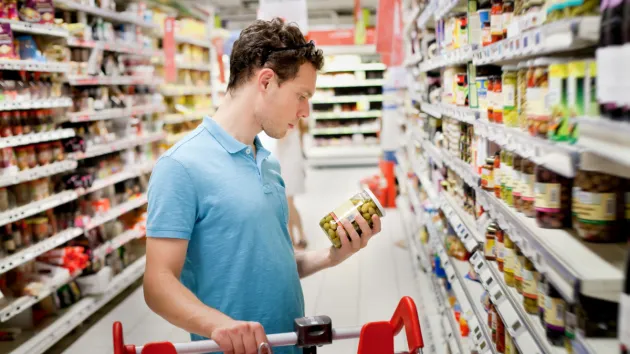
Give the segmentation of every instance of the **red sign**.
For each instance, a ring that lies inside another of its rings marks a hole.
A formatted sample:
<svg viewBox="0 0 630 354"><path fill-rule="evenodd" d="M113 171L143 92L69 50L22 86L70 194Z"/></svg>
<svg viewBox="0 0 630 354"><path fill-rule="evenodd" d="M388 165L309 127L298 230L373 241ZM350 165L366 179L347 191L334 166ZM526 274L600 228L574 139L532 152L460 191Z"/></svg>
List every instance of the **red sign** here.
<svg viewBox="0 0 630 354"><path fill-rule="evenodd" d="M219 78L221 83L225 83L225 66L223 61L224 47L224 42L223 38L216 36L218 37L216 37L212 39L212 43L214 46L216 50L216 55L219 67L220 78L219 76Z"/></svg>
<svg viewBox="0 0 630 354"><path fill-rule="evenodd" d="M403 60L403 25L401 0L380 0L377 15L377 23L376 48L377 52L381 54L382 62L388 66L398 66L402 64Z"/></svg>
<svg viewBox="0 0 630 354"><path fill-rule="evenodd" d="M309 31L307 36L309 40L313 40L317 46L354 45L355 45L355 33L354 29L346 29L344 30L327 30ZM375 44L375 28L366 28L366 40L365 44Z"/></svg>
<svg viewBox="0 0 630 354"><path fill-rule="evenodd" d="M164 52L164 76L167 83L177 82L177 70L175 60L176 49L175 34L175 17L168 17L165 19L164 28L163 48Z"/></svg>

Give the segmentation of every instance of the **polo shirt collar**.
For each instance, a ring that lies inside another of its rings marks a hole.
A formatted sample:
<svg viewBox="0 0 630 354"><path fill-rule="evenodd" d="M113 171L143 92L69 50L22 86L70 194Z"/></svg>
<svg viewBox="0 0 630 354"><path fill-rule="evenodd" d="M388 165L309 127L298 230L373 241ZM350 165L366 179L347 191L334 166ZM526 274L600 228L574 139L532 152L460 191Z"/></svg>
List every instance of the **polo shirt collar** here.
<svg viewBox="0 0 630 354"><path fill-rule="evenodd" d="M206 116L203 120L203 125L216 140L228 153L233 154L240 152L249 147L249 146L239 141L229 134L211 118ZM270 153L262 144L257 135L255 138L254 145L256 146L257 152L262 157L266 157L270 155Z"/></svg>

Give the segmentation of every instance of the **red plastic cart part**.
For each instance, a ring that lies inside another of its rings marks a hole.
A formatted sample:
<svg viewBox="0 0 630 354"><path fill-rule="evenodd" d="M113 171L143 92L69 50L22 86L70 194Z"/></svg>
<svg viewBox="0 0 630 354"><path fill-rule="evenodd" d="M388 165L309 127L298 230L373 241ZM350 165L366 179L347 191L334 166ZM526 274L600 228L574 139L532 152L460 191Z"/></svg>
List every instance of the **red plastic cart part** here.
<svg viewBox="0 0 630 354"><path fill-rule="evenodd" d="M403 297L399 303L390 321L374 322L365 324L361 329L359 337L360 339L359 343L358 354L394 354L394 336L398 334L404 327L406 331L409 353L418 353L424 345L416 306L412 298L408 297ZM122 323L116 321L113 326L114 354L137 354L135 345L125 345L124 343ZM178 354L175 344L169 342L148 343L142 347L141 354Z"/></svg>

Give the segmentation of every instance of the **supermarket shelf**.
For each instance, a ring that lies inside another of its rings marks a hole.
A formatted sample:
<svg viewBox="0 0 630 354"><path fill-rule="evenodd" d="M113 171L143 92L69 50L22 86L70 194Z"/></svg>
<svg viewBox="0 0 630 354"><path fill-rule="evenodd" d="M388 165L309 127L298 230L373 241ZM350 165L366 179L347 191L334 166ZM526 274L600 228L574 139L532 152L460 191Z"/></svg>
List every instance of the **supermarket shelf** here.
<svg viewBox="0 0 630 354"><path fill-rule="evenodd" d="M179 69L185 70L206 71L211 71L211 64L209 63L176 63L176 68Z"/></svg>
<svg viewBox="0 0 630 354"><path fill-rule="evenodd" d="M37 295L33 296L28 295L17 298L0 310L0 322L5 322L29 308L50 295L61 287L77 277L81 274L82 270L79 270L73 274L67 273L59 276L55 279L51 279L50 283L44 285Z"/></svg>
<svg viewBox="0 0 630 354"><path fill-rule="evenodd" d="M630 141L628 137L630 134L630 123L626 122L616 121L604 118L583 117L578 119L579 129L580 133L577 145L590 151L597 155L630 167L630 155L627 150L630 148Z"/></svg>
<svg viewBox="0 0 630 354"><path fill-rule="evenodd" d="M47 72L64 73L69 71L69 63L51 62L40 62L33 60L20 60L4 59L0 59L0 70L18 70L22 71L43 72Z"/></svg>
<svg viewBox="0 0 630 354"><path fill-rule="evenodd" d="M206 116L210 116L210 115L214 114L215 110L213 109L209 109L207 110L195 110L189 113L181 113L167 114L163 116L164 124L177 124L190 121L194 121L202 119Z"/></svg>
<svg viewBox="0 0 630 354"><path fill-rule="evenodd" d="M68 10L78 11L97 16L114 23L127 23L146 28L158 28L158 26L150 22L142 20L139 15L128 12L119 12L100 8L95 6L85 5L72 0L54 0L55 7Z"/></svg>
<svg viewBox="0 0 630 354"><path fill-rule="evenodd" d="M0 177L0 187L4 187L41 178L76 169L78 165L77 161L69 160L64 160L26 170L18 172L14 174L5 174Z"/></svg>
<svg viewBox="0 0 630 354"><path fill-rule="evenodd" d="M585 338L576 330L576 339L572 343L574 353L579 354L590 354L613 353L617 353L620 347L620 343L618 339L604 338Z"/></svg>
<svg viewBox="0 0 630 354"><path fill-rule="evenodd" d="M109 186L114 185L121 182L150 172L154 168L156 161L147 161L149 162L142 163L136 166L126 168L121 172L116 173L106 178L98 179L94 182L90 188L86 189L76 189L78 196L82 196L99 190Z"/></svg>
<svg viewBox="0 0 630 354"><path fill-rule="evenodd" d="M381 131L380 129L371 127L366 128L356 127L349 128L313 128L309 130L312 135L344 135L365 134L375 134Z"/></svg>
<svg viewBox="0 0 630 354"><path fill-rule="evenodd" d="M144 206L147 202L147 194L143 194L134 198L119 205L111 208L110 210L102 214L91 219L89 223L85 226L85 230L87 231L104 224L115 219L124 214L134 209Z"/></svg>
<svg viewBox="0 0 630 354"><path fill-rule="evenodd" d="M176 35L174 40L178 43L185 44L189 44L204 48L210 49L211 47L211 40L210 38L204 39L200 39L192 38L185 36L180 36Z"/></svg>
<svg viewBox="0 0 630 354"><path fill-rule="evenodd" d="M598 40L600 16L587 16L561 20L540 26L534 29L525 31L520 35L502 40L496 43L479 49L473 55L473 61L474 65L497 64L512 61L516 61L547 54L571 51L596 45Z"/></svg>
<svg viewBox="0 0 630 354"><path fill-rule="evenodd" d="M0 259L0 275L35 258L40 255L65 243L83 234L83 229L77 228L69 228L58 233L48 238L14 254ZM4 321L4 317L0 311L0 319Z"/></svg>
<svg viewBox="0 0 630 354"><path fill-rule="evenodd" d="M350 65L346 66L337 64L338 65L333 65L326 67L324 67L322 71L323 73L342 72L368 71L383 71L387 69L387 65L380 63L359 63L361 64Z"/></svg>
<svg viewBox="0 0 630 354"><path fill-rule="evenodd" d="M63 98L45 99L37 100L21 101L23 102L10 101L0 102L0 111L17 110L35 109L46 108L59 108L70 107L73 103L72 99L68 97Z"/></svg>
<svg viewBox="0 0 630 354"><path fill-rule="evenodd" d="M370 80L343 80L345 81L339 80L340 81L326 80L330 82L318 83L316 87L319 88L330 88L353 87L368 87L381 86L384 84L384 80L378 79L372 79Z"/></svg>
<svg viewBox="0 0 630 354"><path fill-rule="evenodd" d="M161 50L157 49L145 48L139 47L139 43L131 43L124 41L118 41L113 43L102 41L86 40L70 37L67 41L68 47L93 48L99 48L107 51L126 54L131 54L151 57L161 54Z"/></svg>
<svg viewBox="0 0 630 354"><path fill-rule="evenodd" d="M404 28L403 33L408 34L411 30L413 28L413 24L417 19L419 16L421 12L420 6L415 6L404 20Z"/></svg>
<svg viewBox="0 0 630 354"><path fill-rule="evenodd" d="M164 96L174 96L195 95L203 95L212 93L212 87L202 87L179 85L174 86L166 86L160 89Z"/></svg>
<svg viewBox="0 0 630 354"><path fill-rule="evenodd" d="M165 138L165 134L161 131L156 133L150 133L143 136L133 136L127 137L110 142L88 147L87 152L77 152L70 154L71 158L76 160L80 160L102 155L131 148L137 146L159 141Z"/></svg>
<svg viewBox="0 0 630 354"><path fill-rule="evenodd" d="M38 201L32 202L23 206L11 209L4 212L0 213L0 226L1 226L35 215L39 213L77 199L77 193L74 191L64 191Z"/></svg>
<svg viewBox="0 0 630 354"><path fill-rule="evenodd" d="M417 65L423 58L421 54L422 53L417 53L411 56L406 59L403 65L406 67L412 67Z"/></svg>
<svg viewBox="0 0 630 354"><path fill-rule="evenodd" d="M86 111L69 113L68 116L70 122L80 122L102 120L124 118L136 115L143 115L148 114L161 113L165 111L166 107L161 104L154 105L150 104L146 105L133 106L128 108L116 108L97 111Z"/></svg>
<svg viewBox="0 0 630 354"><path fill-rule="evenodd" d="M162 83L161 79L157 79L153 77L133 76L120 76L116 77L102 76L70 76L68 79L68 83L72 86L82 86L105 85L131 85L154 86L160 85Z"/></svg>
<svg viewBox="0 0 630 354"><path fill-rule="evenodd" d="M7 342L7 344L0 344L0 351L15 354L42 354L53 345L71 331L82 323L90 316L105 305L126 288L137 280L143 276L146 260L145 256L143 256L114 277L107 289L102 295L95 297L86 297L75 304L67 310L53 322L43 329L30 331L22 333L22 337L29 338L26 342Z"/></svg>
<svg viewBox="0 0 630 354"><path fill-rule="evenodd" d="M432 27L435 21L440 19L456 9L462 9L465 13L467 1L463 0L431 0L424 9L418 18L417 23L418 27L423 28L428 27L426 26Z"/></svg>
<svg viewBox="0 0 630 354"><path fill-rule="evenodd" d="M311 115L312 118L318 120L328 120L345 119L368 118L378 118L382 116L382 110L371 110L369 111L358 111L336 112L313 112Z"/></svg>
<svg viewBox="0 0 630 354"><path fill-rule="evenodd" d="M440 199L441 203L439 206L442 210L453 228L469 253L473 253L485 243L485 236L478 231L474 219L463 210L461 208L449 194L444 191L440 193Z"/></svg>
<svg viewBox="0 0 630 354"><path fill-rule="evenodd" d="M476 121L479 115L479 111L467 107L457 106L450 104L439 103L433 104L425 102L421 102L421 110L426 113L436 118L440 118L444 116L450 117L456 119L465 123L472 124Z"/></svg>
<svg viewBox="0 0 630 354"><path fill-rule="evenodd" d="M477 199L486 210L499 222L499 226L508 232L525 255L533 261L537 269L544 272L566 300L574 303L577 299L577 293L582 293L588 296L606 300L618 302L623 285L626 250L625 244L595 244L582 241L570 230L562 229L557 230L541 228L537 226L535 219L526 217L521 214L517 214L510 207L487 192L478 188L477 193Z"/></svg>
<svg viewBox="0 0 630 354"><path fill-rule="evenodd" d="M423 62L419 64L420 71L425 72L431 71L445 67L449 66L453 66L466 64L472 60L473 56L473 48L471 45L467 45L467 46L450 51L447 51L440 55L432 59Z"/></svg>
<svg viewBox="0 0 630 354"><path fill-rule="evenodd" d="M383 102L383 95L349 95L347 96L343 96L321 97L314 98L310 101L314 104L321 104L344 103L351 103L360 101L373 102Z"/></svg>
<svg viewBox="0 0 630 354"><path fill-rule="evenodd" d="M376 165L382 152L380 145L368 146L314 146L307 148L305 152L307 157L307 161L310 166L332 166L355 165Z"/></svg>
<svg viewBox="0 0 630 354"><path fill-rule="evenodd" d="M6 23L10 24L13 32L34 34L37 35L45 35L49 36L67 38L69 34L68 31L60 27L55 26L51 25L35 24L21 21L17 21L5 19L0 19L0 23Z"/></svg>
<svg viewBox="0 0 630 354"><path fill-rule="evenodd" d="M103 244L93 250L92 255L93 259L103 259L112 252L133 240L144 237L146 234L145 230L130 229L126 231L112 239L107 241Z"/></svg>
<svg viewBox="0 0 630 354"><path fill-rule="evenodd" d="M8 137L4 138L0 138L0 148L13 147L25 145L34 144L42 142L58 140L69 138L75 136L75 131L70 128L62 129L38 133L27 134Z"/></svg>

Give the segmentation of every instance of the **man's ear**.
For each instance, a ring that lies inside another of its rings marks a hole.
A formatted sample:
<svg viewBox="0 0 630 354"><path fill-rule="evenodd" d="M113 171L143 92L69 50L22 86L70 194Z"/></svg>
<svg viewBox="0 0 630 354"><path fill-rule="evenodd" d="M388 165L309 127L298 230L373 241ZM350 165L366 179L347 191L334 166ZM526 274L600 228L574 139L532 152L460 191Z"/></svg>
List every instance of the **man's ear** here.
<svg viewBox="0 0 630 354"><path fill-rule="evenodd" d="M257 77L258 81L257 82L259 90L264 91L266 91L271 83L272 83L273 78L275 77L275 73L272 69L268 68L262 68L258 73Z"/></svg>

